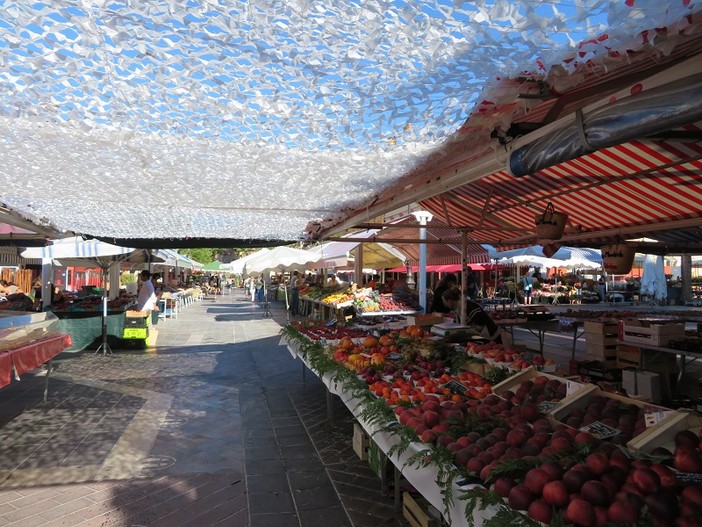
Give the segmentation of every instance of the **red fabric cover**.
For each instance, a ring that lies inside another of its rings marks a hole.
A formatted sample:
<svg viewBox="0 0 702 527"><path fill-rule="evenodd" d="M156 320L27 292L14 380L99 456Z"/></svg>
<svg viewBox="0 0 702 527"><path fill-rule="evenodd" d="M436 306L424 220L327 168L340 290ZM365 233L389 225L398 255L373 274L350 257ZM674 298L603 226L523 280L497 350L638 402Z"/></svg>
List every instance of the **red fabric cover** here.
<svg viewBox="0 0 702 527"><path fill-rule="evenodd" d="M71 339L69 335L61 334L34 342L16 349L0 352L0 387L8 385L11 381L11 371L13 365L18 375L22 375L37 368L50 360L71 345Z"/></svg>

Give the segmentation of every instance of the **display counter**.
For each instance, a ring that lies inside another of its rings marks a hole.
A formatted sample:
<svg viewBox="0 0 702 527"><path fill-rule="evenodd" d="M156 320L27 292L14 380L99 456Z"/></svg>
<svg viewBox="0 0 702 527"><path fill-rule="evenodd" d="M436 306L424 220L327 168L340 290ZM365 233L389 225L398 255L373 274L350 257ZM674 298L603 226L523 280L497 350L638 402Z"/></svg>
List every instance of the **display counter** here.
<svg viewBox="0 0 702 527"><path fill-rule="evenodd" d="M0 388L6 386L11 383L13 376L17 379L22 375L35 369L44 364L49 362L49 368L46 378L45 399L47 394L49 376L51 369L51 360L72 344L69 336L60 332L57 318L51 313L14 312L0 314Z"/></svg>
<svg viewBox="0 0 702 527"><path fill-rule="evenodd" d="M101 343L102 333L102 313L93 311L61 311L53 313L58 319L58 330L62 333L70 335L73 344L65 351L80 351L90 347L95 344L96 346ZM108 311L106 323L108 337L118 338L122 338L125 321L125 312L121 310L117 311Z"/></svg>

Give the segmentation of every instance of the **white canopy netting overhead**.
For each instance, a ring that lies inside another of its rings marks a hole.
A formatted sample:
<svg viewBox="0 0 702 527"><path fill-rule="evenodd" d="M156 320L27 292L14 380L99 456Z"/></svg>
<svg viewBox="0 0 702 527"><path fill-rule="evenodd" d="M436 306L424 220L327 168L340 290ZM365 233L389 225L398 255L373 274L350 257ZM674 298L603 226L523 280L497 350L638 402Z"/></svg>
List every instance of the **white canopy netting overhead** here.
<svg viewBox="0 0 702 527"><path fill-rule="evenodd" d="M222 238L280 240L300 240L307 225L372 201L379 191L396 182L458 130L479 101L491 98L501 78L532 72L544 74L555 67L570 71L584 61L643 45L642 30L684 25L687 15L700 9L694 1L584 0L555 1L489 0L477 2L430 0L423 2L373 0L329 2L296 1L152 0L3 1L0 34L0 201L33 221L60 229L109 238Z"/></svg>

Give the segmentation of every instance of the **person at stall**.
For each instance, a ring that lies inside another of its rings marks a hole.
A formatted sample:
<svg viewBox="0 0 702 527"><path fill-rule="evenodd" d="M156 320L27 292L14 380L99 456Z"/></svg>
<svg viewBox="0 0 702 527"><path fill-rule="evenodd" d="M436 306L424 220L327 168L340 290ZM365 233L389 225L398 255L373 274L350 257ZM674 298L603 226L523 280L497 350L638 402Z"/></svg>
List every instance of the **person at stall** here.
<svg viewBox="0 0 702 527"><path fill-rule="evenodd" d="M441 313L443 314L450 313L451 309L443 302L442 295L446 291L457 285L457 276L453 273L446 273L439 282L435 290L429 312L432 313Z"/></svg>
<svg viewBox="0 0 702 527"><path fill-rule="evenodd" d="M466 324L473 327L480 335L493 342L502 343L502 337L503 331L487 313L483 309L479 304L467 298L463 297L466 311ZM462 296L460 288L454 286L445 291L442 295L443 303L454 313L457 318L460 317L460 308Z"/></svg>
<svg viewBox="0 0 702 527"><path fill-rule="evenodd" d="M466 279L466 294L469 299L474 299L478 297L479 288L477 283L476 276L472 269L468 268L466 271L467 274Z"/></svg>
<svg viewBox="0 0 702 527"><path fill-rule="evenodd" d="M607 292L606 281L604 275L601 275L598 280L599 290L600 301L605 303L606 299Z"/></svg>
<svg viewBox="0 0 702 527"><path fill-rule="evenodd" d="M150 312L153 311L156 305L156 296L154 286L151 280L151 273L147 270L142 270L140 274L141 286L138 293L136 310L141 311L146 311Z"/></svg>
<svg viewBox="0 0 702 527"><path fill-rule="evenodd" d="M256 279L255 284L255 294L257 302L263 302L264 296L264 279L263 275L259 275Z"/></svg>
<svg viewBox="0 0 702 527"><path fill-rule="evenodd" d="M532 304L532 291L534 282L534 278L533 278L531 273L529 273L523 277L523 281L524 301L525 304Z"/></svg>
<svg viewBox="0 0 702 527"><path fill-rule="evenodd" d="M292 275L290 283L291 291L291 316L299 316L299 291L303 283L297 270L295 270Z"/></svg>

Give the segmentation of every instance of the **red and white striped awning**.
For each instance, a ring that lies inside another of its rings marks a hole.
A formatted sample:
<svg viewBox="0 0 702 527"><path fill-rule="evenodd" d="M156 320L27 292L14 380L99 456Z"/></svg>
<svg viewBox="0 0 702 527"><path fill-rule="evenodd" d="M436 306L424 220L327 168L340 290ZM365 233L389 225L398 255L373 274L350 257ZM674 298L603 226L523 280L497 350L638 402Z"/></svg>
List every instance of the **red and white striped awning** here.
<svg viewBox="0 0 702 527"><path fill-rule="evenodd" d="M572 245L579 244L607 243L615 238L628 239L646 235L661 238L671 234L680 237L681 231L688 231L687 239L702 240L702 146L699 140L668 140L634 141L598 151L542 170L526 177L517 178L505 171L500 171L438 196L421 201L421 205L448 224L470 229L470 236L473 241L505 247L540 243L535 234L535 217L551 202L557 211L568 213L569 221L562 242ZM702 124L685 130L701 134Z"/></svg>

